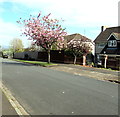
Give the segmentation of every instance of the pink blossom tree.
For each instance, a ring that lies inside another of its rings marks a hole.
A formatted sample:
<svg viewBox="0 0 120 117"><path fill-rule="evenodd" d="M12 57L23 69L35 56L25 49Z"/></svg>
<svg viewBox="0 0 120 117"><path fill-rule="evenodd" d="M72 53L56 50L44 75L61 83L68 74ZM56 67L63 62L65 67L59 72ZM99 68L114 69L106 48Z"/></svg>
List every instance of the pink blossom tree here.
<svg viewBox="0 0 120 117"><path fill-rule="evenodd" d="M78 55L82 55L83 57L83 64L84 66L86 62L86 58L87 54L91 52L92 50L92 41L84 37L85 38L78 39L74 39L67 43L67 47L69 50L70 51L73 53L74 57L74 64L76 64L76 60Z"/></svg>
<svg viewBox="0 0 120 117"><path fill-rule="evenodd" d="M80 44L80 42L81 44L80 39L75 39L71 40L71 41L67 43L67 49L72 52L72 53L74 56L74 64L76 64L76 62L77 56L82 55L82 53Z"/></svg>
<svg viewBox="0 0 120 117"><path fill-rule="evenodd" d="M64 36L67 34L60 24L60 21L56 19L51 19L50 16L52 14L49 14L45 16L41 16L41 13L39 13L37 17L29 16L31 17L27 20L22 20L21 17L19 21L16 21L20 24L23 24L25 28L24 29L23 34L27 36L28 37L29 37L28 39L33 41L33 45L34 44L38 46L41 46L43 49L47 51L48 55L48 63L50 63L50 51L52 47L52 45L57 44L58 47L61 48L63 47L64 43Z"/></svg>

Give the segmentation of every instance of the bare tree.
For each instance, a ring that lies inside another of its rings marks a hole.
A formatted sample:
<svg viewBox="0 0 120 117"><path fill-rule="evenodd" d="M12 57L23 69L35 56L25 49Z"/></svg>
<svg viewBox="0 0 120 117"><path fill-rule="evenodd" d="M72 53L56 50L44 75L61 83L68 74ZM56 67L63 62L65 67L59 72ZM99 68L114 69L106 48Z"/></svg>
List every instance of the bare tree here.
<svg viewBox="0 0 120 117"><path fill-rule="evenodd" d="M12 52L22 52L23 50L24 45L23 44L22 40L18 38L16 38L12 40L10 44L11 48L10 46Z"/></svg>

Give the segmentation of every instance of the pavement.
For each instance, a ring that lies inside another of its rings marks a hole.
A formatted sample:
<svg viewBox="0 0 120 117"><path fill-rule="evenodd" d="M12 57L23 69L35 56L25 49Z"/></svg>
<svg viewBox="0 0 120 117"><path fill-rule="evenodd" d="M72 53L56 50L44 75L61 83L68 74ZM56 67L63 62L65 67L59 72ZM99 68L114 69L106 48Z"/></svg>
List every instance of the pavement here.
<svg viewBox="0 0 120 117"><path fill-rule="evenodd" d="M15 115L17 117L18 114L17 114L15 110L12 106L3 92L2 93L2 117L6 117L11 115L14 116Z"/></svg>
<svg viewBox="0 0 120 117"><path fill-rule="evenodd" d="M119 82L118 78L119 74L119 71L115 71L103 69L92 67L85 67L80 65L64 64L57 64L59 65L49 67L49 69L53 69L58 71L62 71L77 75L84 76L88 76L90 78L94 78L100 80L104 80L108 81L110 80L117 81ZM2 93L2 115L17 115L16 111L15 110L10 103L4 93Z"/></svg>
<svg viewBox="0 0 120 117"><path fill-rule="evenodd" d="M59 70L57 71L62 71L77 75L82 76L88 76L86 77L97 79L97 80L108 81L116 83L120 83L119 77L120 75L120 71L111 70L107 69L92 67L79 65L67 64L57 64L59 65L49 67L50 69Z"/></svg>

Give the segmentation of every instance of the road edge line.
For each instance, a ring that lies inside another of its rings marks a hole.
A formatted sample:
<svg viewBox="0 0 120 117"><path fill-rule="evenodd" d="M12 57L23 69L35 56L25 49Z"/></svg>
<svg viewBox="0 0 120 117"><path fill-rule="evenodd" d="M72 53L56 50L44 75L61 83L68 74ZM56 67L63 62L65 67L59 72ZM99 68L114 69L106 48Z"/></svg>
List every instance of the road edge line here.
<svg viewBox="0 0 120 117"><path fill-rule="evenodd" d="M27 116L25 115L29 116L31 115L27 112L25 110L22 106L15 98L8 89L1 81L0 83L0 87L2 91L5 95L12 106L15 110L18 115L21 116L25 116L23 115Z"/></svg>

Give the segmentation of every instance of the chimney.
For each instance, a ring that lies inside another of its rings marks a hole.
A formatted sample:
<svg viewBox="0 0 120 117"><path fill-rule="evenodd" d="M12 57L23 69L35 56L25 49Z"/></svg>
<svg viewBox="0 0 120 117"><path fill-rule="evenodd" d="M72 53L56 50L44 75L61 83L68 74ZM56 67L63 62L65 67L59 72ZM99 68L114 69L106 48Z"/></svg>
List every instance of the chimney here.
<svg viewBox="0 0 120 117"><path fill-rule="evenodd" d="M101 26L101 32L103 32L107 27L108 26Z"/></svg>
<svg viewBox="0 0 120 117"><path fill-rule="evenodd" d="M101 32L103 32L104 28L104 26L101 26Z"/></svg>

